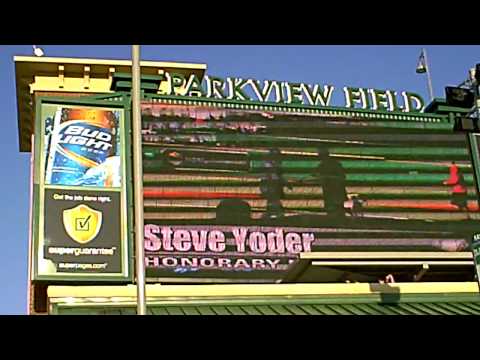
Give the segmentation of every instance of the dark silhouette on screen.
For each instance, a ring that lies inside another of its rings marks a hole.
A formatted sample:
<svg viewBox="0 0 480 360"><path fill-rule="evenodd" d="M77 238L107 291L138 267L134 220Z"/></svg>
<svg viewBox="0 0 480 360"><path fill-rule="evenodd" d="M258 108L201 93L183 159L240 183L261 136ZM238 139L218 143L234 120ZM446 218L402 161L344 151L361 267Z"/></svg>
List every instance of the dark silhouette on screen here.
<svg viewBox="0 0 480 360"><path fill-rule="evenodd" d="M348 199L346 189L346 176L345 171L340 162L336 159L330 156L328 149L324 148L318 148L318 158L321 162L316 170L315 176L318 180L318 184L322 187L323 191L324 207L327 215L336 218L345 218L345 213L344 202Z"/></svg>
<svg viewBox="0 0 480 360"><path fill-rule="evenodd" d="M284 186L291 187L283 177L281 166L281 152L277 149L271 149L268 154L268 158L265 164L264 176L260 183L260 190L262 195L267 201L266 211L263 218L273 219L278 218L284 215L284 211L281 200L284 196Z"/></svg>

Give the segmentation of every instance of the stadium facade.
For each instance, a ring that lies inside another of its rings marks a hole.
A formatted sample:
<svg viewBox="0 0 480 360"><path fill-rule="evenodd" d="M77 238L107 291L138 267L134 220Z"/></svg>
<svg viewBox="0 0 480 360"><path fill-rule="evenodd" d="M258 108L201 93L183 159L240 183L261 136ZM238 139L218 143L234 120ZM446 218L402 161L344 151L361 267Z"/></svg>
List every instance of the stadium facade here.
<svg viewBox="0 0 480 360"><path fill-rule="evenodd" d="M480 314L480 301L471 246L480 216L478 198L479 145L476 135L454 131L455 118L470 110L451 106L442 98L425 105L420 95L405 91L352 88L337 89L334 85L294 83L207 75L207 64L141 61L144 215L148 313L155 314ZM136 290L134 279L131 123L131 61L124 60L32 57L15 57L20 152L32 153L28 294L30 314L135 314ZM339 91L344 99L343 106L332 106L332 96Z"/></svg>

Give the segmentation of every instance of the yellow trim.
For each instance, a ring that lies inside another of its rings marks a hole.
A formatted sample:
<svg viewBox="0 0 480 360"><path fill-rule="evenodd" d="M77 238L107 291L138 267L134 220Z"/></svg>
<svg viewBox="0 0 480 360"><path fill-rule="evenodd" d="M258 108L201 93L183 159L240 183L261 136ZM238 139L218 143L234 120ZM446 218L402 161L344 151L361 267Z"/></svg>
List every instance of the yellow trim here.
<svg viewBox="0 0 480 360"><path fill-rule="evenodd" d="M85 88L85 78L66 77L61 73L59 77L45 76L35 76L34 81L30 86L30 92L32 93L36 91L55 92L64 92L93 93L112 93L111 88L112 78L89 78L88 84L88 88Z"/></svg>
<svg viewBox="0 0 480 360"><path fill-rule="evenodd" d="M357 283L343 284L275 284L249 285L251 284L205 285L146 285L146 296L152 298L158 297L162 298L173 297L228 297L271 296L331 295L352 295L388 293L417 294L442 293L479 293L477 282L441 282L437 283L412 283L378 284ZM136 286L132 285L124 286L49 286L47 292L49 298L98 298L127 297L131 298L136 296Z"/></svg>

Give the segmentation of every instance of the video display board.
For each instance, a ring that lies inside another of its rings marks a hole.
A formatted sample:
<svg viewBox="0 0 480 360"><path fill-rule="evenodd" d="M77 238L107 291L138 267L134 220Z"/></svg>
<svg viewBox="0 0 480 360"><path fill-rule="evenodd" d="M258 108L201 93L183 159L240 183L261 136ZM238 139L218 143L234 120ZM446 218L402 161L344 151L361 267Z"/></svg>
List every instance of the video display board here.
<svg viewBox="0 0 480 360"><path fill-rule="evenodd" d="M144 103L142 107L144 167L145 245L148 278L174 277L203 280L208 279L224 279L274 282L282 279L298 259L298 253L316 251L464 251L468 249L480 216L467 136L452 132L450 125L441 122L399 121L373 116L369 118L333 116L288 112L273 112L152 103Z"/></svg>
<svg viewBox="0 0 480 360"><path fill-rule="evenodd" d="M40 112L37 119L36 140L36 169L34 178L35 198L34 236L34 280L65 280L72 279L88 281L102 279L125 279L129 276L128 257L128 245L125 174L125 126L124 112L123 108L85 105L73 105L66 103L49 103L45 101L39 107Z"/></svg>

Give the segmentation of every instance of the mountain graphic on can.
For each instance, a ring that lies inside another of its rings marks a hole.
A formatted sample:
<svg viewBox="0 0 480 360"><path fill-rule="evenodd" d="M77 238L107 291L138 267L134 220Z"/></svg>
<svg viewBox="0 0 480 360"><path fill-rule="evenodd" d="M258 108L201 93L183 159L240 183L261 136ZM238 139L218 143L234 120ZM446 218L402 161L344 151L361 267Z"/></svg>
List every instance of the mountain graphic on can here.
<svg viewBox="0 0 480 360"><path fill-rule="evenodd" d="M52 137L47 155L46 184L54 185L110 187L119 186L120 160L116 155L117 147L117 118L111 110L59 108L55 116Z"/></svg>

